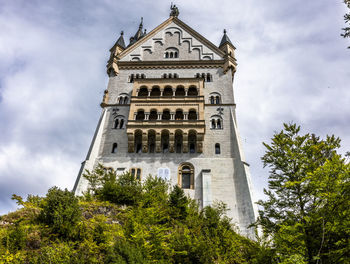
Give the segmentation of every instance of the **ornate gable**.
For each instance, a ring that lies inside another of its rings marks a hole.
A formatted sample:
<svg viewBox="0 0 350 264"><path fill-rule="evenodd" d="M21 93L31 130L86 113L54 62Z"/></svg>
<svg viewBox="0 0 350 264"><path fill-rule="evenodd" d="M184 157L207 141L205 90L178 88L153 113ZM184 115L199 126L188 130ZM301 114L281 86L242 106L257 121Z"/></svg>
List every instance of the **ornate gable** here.
<svg viewBox="0 0 350 264"><path fill-rule="evenodd" d="M118 56L120 61L170 61L193 60L223 60L224 53L217 47L194 30L192 29L176 17L170 17L170 18L141 39L126 49Z"/></svg>

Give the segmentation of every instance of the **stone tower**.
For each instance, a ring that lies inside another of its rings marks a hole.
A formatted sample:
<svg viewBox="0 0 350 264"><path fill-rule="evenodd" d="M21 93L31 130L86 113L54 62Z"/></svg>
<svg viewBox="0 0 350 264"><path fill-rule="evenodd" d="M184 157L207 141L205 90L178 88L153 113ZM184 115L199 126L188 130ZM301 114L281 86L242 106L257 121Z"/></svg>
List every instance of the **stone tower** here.
<svg viewBox="0 0 350 264"><path fill-rule="evenodd" d="M126 47L123 36L123 31L115 44L110 50L111 54L107 66L109 81L101 106L102 113L86 159L82 165L74 187L75 194L81 194L87 187L87 181L81 176L85 169L92 170L99 162L108 168L112 168L119 174L129 172L142 181L150 174L162 177L183 188L188 195L198 201L201 207L211 205L215 200L225 202L229 209L228 214L238 226L242 234L252 236L252 231L246 228L255 220L255 212L251 193L250 174L243 154L236 122L233 88L233 79L237 65L234 55L235 48L224 31L220 46L216 46L183 22L178 17L178 10L174 5L169 18L149 33L144 30L142 20L136 34L130 38L130 44Z"/></svg>

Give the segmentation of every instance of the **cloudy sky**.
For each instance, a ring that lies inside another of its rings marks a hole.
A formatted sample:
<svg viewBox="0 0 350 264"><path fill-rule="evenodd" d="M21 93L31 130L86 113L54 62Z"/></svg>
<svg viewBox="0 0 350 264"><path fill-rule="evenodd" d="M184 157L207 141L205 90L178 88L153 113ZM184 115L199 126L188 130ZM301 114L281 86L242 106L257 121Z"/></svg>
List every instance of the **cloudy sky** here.
<svg viewBox="0 0 350 264"><path fill-rule="evenodd" d="M70 1L0 0L0 215L16 208L16 204L10 198L13 193L24 196L28 194L45 194L48 188L54 185L64 188L72 189L81 163L85 157L101 111L99 105L108 81L105 69L110 49L123 29L127 39L136 32L140 17L144 16L144 24L148 32L168 18L170 2L157 0L151 1L114 0L94 1ZM263 198L263 189L267 184L268 170L263 168L260 159L264 152L262 141L268 142L274 132L281 129L283 122L295 122L301 125L304 132L312 132L322 136L333 133L342 139L342 152L348 151L350 143L350 56L349 41L340 37L346 7L341 0L267 0L263 1L243 0L202 1L182 0L174 2L181 9L179 18L215 44L219 44L224 27L237 49L238 70L235 77L234 89L236 98L238 123L246 155L247 162L251 164L251 172L256 200Z"/></svg>

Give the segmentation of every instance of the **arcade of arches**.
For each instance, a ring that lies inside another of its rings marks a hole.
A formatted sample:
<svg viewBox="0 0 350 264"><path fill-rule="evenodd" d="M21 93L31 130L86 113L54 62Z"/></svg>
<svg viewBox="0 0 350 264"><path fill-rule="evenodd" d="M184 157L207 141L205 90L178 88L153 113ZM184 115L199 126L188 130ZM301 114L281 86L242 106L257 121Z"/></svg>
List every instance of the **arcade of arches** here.
<svg viewBox="0 0 350 264"><path fill-rule="evenodd" d="M198 153L202 153L203 147L204 133L200 133L193 129L186 130L176 129L167 129L157 130L152 129L146 130L136 129L132 133L128 133L128 152L133 153Z"/></svg>

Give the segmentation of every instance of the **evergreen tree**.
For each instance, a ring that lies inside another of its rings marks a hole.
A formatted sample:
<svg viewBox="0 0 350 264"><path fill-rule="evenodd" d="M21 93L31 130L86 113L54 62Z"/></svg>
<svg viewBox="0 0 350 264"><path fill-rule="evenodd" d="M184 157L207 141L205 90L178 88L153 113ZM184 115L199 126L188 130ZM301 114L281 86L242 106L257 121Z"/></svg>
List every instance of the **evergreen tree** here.
<svg viewBox="0 0 350 264"><path fill-rule="evenodd" d="M300 135L300 127L295 124L284 124L284 130L274 135L270 144L263 143L267 150L262 159L264 166L270 167L269 184L269 190L263 190L268 197L266 201L257 202L264 209L259 211L259 217L257 223L262 227L264 232L273 238L273 242L279 259L285 263L289 263L293 259L298 259L298 263L305 261L309 263L332 263L344 263L348 256L349 232L345 229L349 222L349 176L350 169L349 165L335 150L340 147L340 139L328 135L324 141L312 134Z"/></svg>

